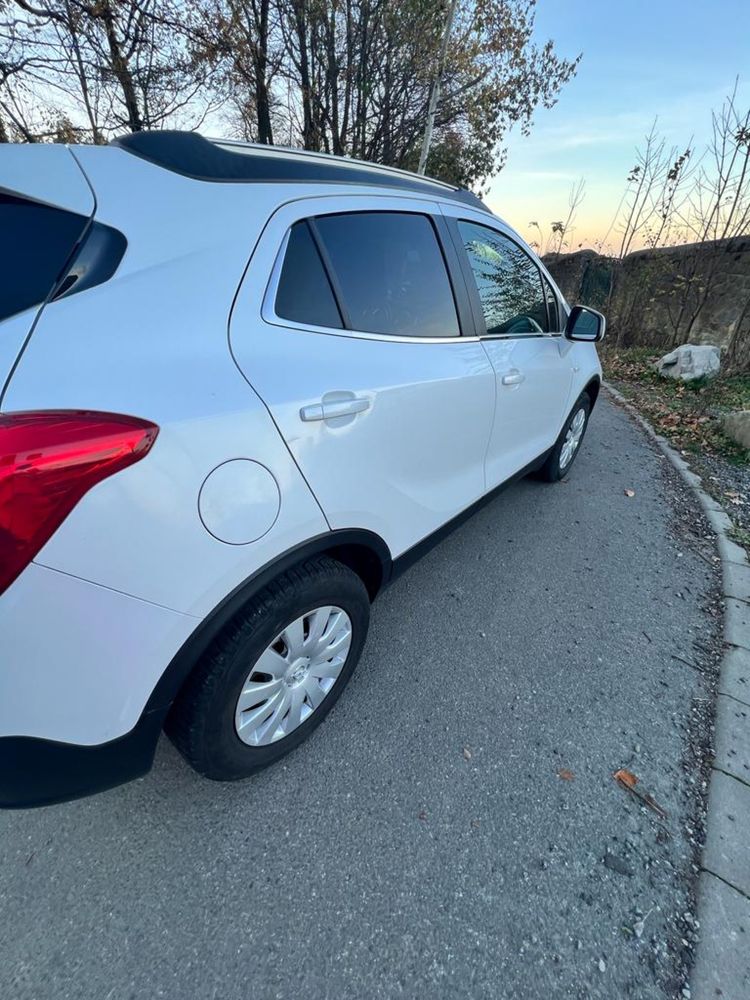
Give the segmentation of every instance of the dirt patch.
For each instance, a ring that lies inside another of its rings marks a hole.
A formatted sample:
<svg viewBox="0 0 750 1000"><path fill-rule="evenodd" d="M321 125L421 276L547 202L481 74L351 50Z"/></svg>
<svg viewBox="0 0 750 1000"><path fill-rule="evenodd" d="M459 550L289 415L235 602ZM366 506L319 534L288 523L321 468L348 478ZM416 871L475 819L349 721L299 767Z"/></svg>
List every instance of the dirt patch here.
<svg viewBox="0 0 750 1000"><path fill-rule="evenodd" d="M716 548L715 535L693 491L663 455L653 446L662 459L661 467L671 508L670 531L681 547L699 556L712 570L711 583L701 594L705 626L692 640L692 653L679 659L700 676L700 684L691 701L690 712L680 723L684 734L681 767L685 777L683 788L683 842L687 855L687 894L682 905L664 915L664 923L669 932L669 941L651 940L649 961L667 997L683 1000L689 983L700 933L697 918L697 886L705 837L709 783L714 752L714 721L719 671L724 649L723 638L724 605L720 583L721 564ZM721 468L720 461L714 453L701 456L707 464L703 469L691 458L691 463L702 476L706 476L708 467Z"/></svg>
<svg viewBox="0 0 750 1000"><path fill-rule="evenodd" d="M695 471L703 478L704 487L724 508L735 526L734 539L750 551L750 451L743 449L724 434L721 421L725 413L738 409L750 409L750 375L720 376L715 379L685 383L660 377L652 366L659 356L646 348L602 351L602 362L605 378L643 414L657 430L688 458Z"/></svg>

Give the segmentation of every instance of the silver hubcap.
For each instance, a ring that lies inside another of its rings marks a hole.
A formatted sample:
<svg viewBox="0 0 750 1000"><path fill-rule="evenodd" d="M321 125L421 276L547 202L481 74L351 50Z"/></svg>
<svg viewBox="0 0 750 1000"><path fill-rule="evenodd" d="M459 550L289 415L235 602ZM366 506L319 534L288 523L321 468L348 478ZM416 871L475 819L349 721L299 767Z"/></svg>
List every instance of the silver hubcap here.
<svg viewBox="0 0 750 1000"><path fill-rule="evenodd" d="M352 639L352 627L350 617L339 607L325 606L306 613L287 625L256 661L245 682L235 709L235 727L240 740L251 746L266 745L284 738L301 725L320 705L336 682L347 659Z"/></svg>
<svg viewBox="0 0 750 1000"><path fill-rule="evenodd" d="M582 407L576 413L567 431L560 454L560 458L559 462L561 470L566 468L572 460L581 442L583 436L585 424L585 411Z"/></svg>

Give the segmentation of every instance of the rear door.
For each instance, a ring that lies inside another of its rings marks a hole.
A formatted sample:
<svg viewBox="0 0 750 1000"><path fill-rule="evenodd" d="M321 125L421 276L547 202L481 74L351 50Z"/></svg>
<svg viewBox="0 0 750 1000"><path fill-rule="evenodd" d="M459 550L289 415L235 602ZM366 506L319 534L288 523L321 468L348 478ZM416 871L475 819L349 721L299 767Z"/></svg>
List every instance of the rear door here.
<svg viewBox="0 0 750 1000"><path fill-rule="evenodd" d="M551 447L558 435L568 408L573 374L571 344L561 336L562 315L552 287L544 276L536 258L495 220L479 213L465 213L454 205L446 205L443 210L452 215L449 225L466 271L466 280L473 298L477 327L496 376L497 400L486 468L488 490L498 485L526 467Z"/></svg>
<svg viewBox="0 0 750 1000"><path fill-rule="evenodd" d="M0 147L0 324L0 401L4 385L40 309L62 275L94 212L94 198L84 176L70 150L65 146L53 144L7 144Z"/></svg>
<svg viewBox="0 0 750 1000"><path fill-rule="evenodd" d="M476 500L484 491L484 458L490 436L495 393L495 375L472 326L466 291L452 240L440 238L445 223L434 203L411 198L348 196L295 202L280 209L270 220L252 257L231 318L230 343L239 367L265 402L332 528L354 527L371 529L384 539L396 557Z"/></svg>

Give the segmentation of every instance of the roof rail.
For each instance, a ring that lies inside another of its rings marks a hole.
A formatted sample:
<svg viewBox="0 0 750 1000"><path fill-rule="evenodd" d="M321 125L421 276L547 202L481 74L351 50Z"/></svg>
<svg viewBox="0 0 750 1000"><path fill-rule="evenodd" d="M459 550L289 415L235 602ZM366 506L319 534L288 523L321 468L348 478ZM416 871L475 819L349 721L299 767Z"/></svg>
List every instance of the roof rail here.
<svg viewBox="0 0 750 1000"><path fill-rule="evenodd" d="M464 202L481 210L490 211L478 197L468 190L454 188L440 181L396 169L347 158L286 148L208 139L194 132L164 130L131 133L113 140L112 144L166 169L197 180L216 182L306 182L375 185L420 192Z"/></svg>

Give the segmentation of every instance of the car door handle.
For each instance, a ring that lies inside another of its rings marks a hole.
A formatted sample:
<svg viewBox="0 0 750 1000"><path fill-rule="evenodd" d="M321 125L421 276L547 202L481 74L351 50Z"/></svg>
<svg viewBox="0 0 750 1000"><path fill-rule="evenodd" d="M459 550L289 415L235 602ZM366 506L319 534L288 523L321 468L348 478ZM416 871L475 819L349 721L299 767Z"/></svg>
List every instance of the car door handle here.
<svg viewBox="0 0 750 1000"><path fill-rule="evenodd" d="M503 385L510 386L521 384L525 379L525 375L521 372L517 370L514 370L503 375L501 380Z"/></svg>
<svg viewBox="0 0 750 1000"><path fill-rule="evenodd" d="M338 417L356 414L364 411L370 407L370 400L362 397L355 397L348 399L327 401L302 407L300 411L300 416L303 421L310 421L332 419Z"/></svg>

